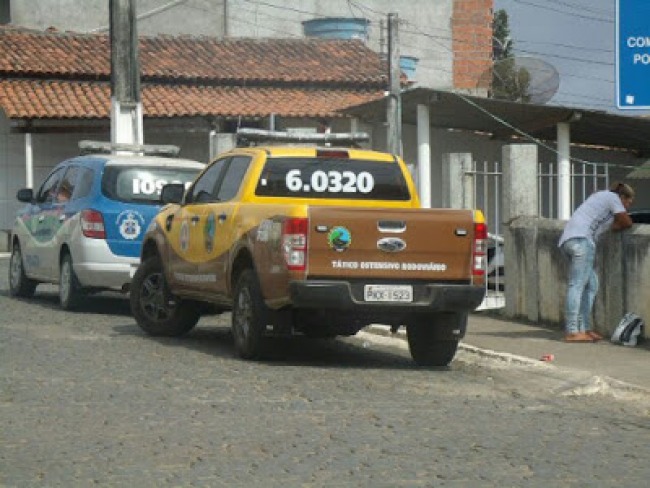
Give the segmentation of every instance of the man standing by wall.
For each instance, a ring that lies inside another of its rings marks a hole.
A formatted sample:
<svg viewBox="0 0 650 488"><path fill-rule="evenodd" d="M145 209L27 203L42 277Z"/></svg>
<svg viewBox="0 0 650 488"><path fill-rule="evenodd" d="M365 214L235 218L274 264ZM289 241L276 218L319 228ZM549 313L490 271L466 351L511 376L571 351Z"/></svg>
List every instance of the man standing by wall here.
<svg viewBox="0 0 650 488"><path fill-rule="evenodd" d="M595 342L603 337L592 329L592 308L599 286L595 266L595 251L598 238L608 230L617 231L629 228L633 223L627 212L633 201L634 191L629 185L622 183L614 183L609 190L600 191L593 194L578 207L566 225L558 245L570 261L565 309L565 342Z"/></svg>

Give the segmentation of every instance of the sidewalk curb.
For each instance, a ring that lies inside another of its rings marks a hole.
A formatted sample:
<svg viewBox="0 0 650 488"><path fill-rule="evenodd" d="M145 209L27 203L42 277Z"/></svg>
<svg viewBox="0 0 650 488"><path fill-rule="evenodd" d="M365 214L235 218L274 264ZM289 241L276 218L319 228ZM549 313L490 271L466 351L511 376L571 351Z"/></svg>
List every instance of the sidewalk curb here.
<svg viewBox="0 0 650 488"><path fill-rule="evenodd" d="M485 349L460 342L458 348L462 350L484 357L492 359L496 359L508 363L516 363L527 366L541 367L550 366L549 364L528 357ZM390 326L374 324L363 329L366 331L374 334L393 338L406 341L406 331L402 328L395 334L391 333Z"/></svg>
<svg viewBox="0 0 650 488"><path fill-rule="evenodd" d="M524 356L481 348L460 342L458 348L463 351L481 357L500 361L506 364L515 364L528 367L548 369L550 371L577 371L591 375L587 380L564 388L557 392L562 396L588 396L600 393L609 393L614 395L618 392L628 393L632 395L640 395L645 398L650 397L650 389L607 376L594 374L586 370L559 366ZM394 335L388 325L373 324L363 329L370 334L385 337L407 342L405 328L401 328Z"/></svg>

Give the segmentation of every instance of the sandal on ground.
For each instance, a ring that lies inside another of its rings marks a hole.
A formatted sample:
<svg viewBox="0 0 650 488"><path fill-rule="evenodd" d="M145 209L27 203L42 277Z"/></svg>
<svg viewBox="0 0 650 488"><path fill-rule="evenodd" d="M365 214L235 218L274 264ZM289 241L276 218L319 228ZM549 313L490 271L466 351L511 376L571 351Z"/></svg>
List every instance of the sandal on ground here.
<svg viewBox="0 0 650 488"><path fill-rule="evenodd" d="M592 330L588 330L590 331L586 331L586 334L591 337L594 341L599 341L603 339L603 336L597 332L596 332Z"/></svg>
<svg viewBox="0 0 650 488"><path fill-rule="evenodd" d="M577 332L579 333L567 334L565 335L564 340L565 342L576 343L593 343L594 339L588 334L583 332Z"/></svg>

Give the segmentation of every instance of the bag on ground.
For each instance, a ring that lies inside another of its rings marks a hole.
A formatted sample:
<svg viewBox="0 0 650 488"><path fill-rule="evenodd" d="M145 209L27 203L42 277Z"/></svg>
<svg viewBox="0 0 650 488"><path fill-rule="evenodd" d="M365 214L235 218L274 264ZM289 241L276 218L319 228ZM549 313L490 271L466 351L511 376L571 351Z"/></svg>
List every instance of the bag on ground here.
<svg viewBox="0 0 650 488"><path fill-rule="evenodd" d="M639 315L629 312L624 315L612 335L611 341L615 343L619 343L626 346L636 346L639 341L643 338L644 325L645 325L643 320Z"/></svg>

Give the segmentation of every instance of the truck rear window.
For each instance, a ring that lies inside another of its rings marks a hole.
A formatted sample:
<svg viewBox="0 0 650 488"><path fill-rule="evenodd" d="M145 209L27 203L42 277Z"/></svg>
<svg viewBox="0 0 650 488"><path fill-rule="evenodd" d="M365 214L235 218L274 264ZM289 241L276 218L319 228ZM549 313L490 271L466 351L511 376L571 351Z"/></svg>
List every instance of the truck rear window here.
<svg viewBox="0 0 650 488"><path fill-rule="evenodd" d="M255 195L260 196L285 197L320 199L396 200L409 200L410 196L407 184L398 163L393 162L330 158L272 158L267 160L257 185Z"/></svg>
<svg viewBox="0 0 650 488"><path fill-rule="evenodd" d="M168 183L182 183L188 188L199 173L199 168L186 168L138 166L116 166L106 166L104 172L102 180L102 192L109 198L125 202L159 204L160 193L163 186Z"/></svg>

